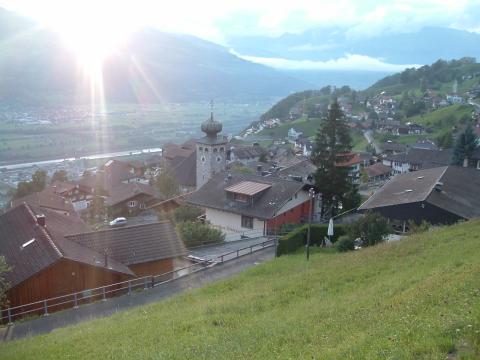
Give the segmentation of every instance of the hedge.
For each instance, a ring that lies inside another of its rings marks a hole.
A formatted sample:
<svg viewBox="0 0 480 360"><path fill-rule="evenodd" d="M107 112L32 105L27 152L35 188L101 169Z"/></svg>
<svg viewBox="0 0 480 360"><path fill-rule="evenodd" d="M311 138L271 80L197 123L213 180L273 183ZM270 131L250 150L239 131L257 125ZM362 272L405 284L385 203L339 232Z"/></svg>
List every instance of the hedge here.
<svg viewBox="0 0 480 360"><path fill-rule="evenodd" d="M279 240L277 250L277 256L279 256L294 252L301 247L306 245L307 238L308 224L306 224L281 237ZM327 236L328 224L311 224L311 230L310 245L315 246L313 245L321 246L323 239ZM338 224L334 226L334 234L332 238L332 243L336 242L339 237L346 234L346 226Z"/></svg>

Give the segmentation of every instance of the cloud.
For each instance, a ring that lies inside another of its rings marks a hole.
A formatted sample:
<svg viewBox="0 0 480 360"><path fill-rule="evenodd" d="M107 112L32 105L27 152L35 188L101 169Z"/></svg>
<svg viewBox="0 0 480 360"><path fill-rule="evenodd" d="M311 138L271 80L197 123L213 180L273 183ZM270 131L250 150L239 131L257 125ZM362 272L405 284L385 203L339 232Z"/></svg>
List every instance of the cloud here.
<svg viewBox="0 0 480 360"><path fill-rule="evenodd" d="M297 60L293 60L281 58L275 58L248 56L241 55L231 50L232 53L241 58L246 60L264 65L280 70L314 70L361 71L384 72L397 72L405 70L406 68L419 67L422 65L414 64L405 64L401 65L397 64L390 64L378 59L367 56L355 54L348 54L344 57L326 61Z"/></svg>
<svg viewBox="0 0 480 360"><path fill-rule="evenodd" d="M229 37L255 35L278 36L285 33L297 33L316 27L340 27L349 30L350 36L371 36L381 31L404 32L414 31L423 26L451 26L463 29L480 30L480 2L476 0L342 0L301 0L289 1L267 0L205 0L201 1L177 0L170 2L147 0L68 0L0 0L0 5L36 18L47 21L53 17L64 18L63 11L88 6L94 11L100 6L109 10L105 17L121 17L126 22L133 22L140 25L151 25L165 30L195 35L224 44Z"/></svg>

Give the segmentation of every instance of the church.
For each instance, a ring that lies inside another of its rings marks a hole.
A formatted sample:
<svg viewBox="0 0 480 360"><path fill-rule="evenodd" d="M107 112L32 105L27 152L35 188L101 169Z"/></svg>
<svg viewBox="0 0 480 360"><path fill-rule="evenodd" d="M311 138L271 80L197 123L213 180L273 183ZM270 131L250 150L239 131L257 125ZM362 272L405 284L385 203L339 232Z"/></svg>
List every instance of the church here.
<svg viewBox="0 0 480 360"><path fill-rule="evenodd" d="M222 123L214 119L213 112L209 119L201 124L201 128L205 136L196 140L195 145L195 185L196 190L185 197L187 203L205 209L205 218L214 226L222 230L225 235L226 241L233 241L248 237L258 237L272 234L285 224L298 224L307 221L315 201L310 201L308 190L313 186L305 182L284 178L272 174L265 176L255 173L237 173L226 170L228 140L220 134L222 130Z"/></svg>

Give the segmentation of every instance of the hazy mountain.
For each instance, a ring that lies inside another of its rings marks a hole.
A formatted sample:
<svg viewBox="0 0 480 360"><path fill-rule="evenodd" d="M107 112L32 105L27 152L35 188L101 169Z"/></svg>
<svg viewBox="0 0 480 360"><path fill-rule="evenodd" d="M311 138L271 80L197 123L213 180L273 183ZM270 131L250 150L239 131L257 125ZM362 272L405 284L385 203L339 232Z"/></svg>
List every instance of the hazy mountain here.
<svg viewBox="0 0 480 360"><path fill-rule="evenodd" d="M395 33L381 33L371 37L360 37L355 34L348 34L348 29L335 28L325 29L312 29L302 33L294 34L287 33L275 38L261 36L247 37L233 37L228 40L230 46L238 53L244 55L262 57L273 57L297 60L326 61L343 57L347 54L355 54L382 59L385 63L396 64L426 64L431 63L440 58L447 60L468 56L475 57L480 57L480 34L466 31L437 27L426 27L415 32Z"/></svg>
<svg viewBox="0 0 480 360"><path fill-rule="evenodd" d="M285 95L293 91L311 87L307 82L293 78L265 66L248 62L233 55L225 48L192 36L170 34L153 29L143 29L130 36L122 47L104 63L103 76L105 95L108 101L133 101L137 100L147 102L172 101L193 101L213 98L232 99L250 99ZM27 19L0 9L0 102L36 103L47 101L87 101L89 92L88 79L83 76L74 54L65 47L58 34L47 29L41 28Z"/></svg>

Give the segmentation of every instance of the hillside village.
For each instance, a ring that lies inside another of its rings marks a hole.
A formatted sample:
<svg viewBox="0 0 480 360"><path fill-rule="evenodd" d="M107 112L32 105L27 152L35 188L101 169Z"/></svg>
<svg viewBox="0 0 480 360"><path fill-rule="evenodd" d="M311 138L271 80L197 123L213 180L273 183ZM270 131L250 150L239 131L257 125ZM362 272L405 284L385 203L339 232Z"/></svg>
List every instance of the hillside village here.
<svg viewBox="0 0 480 360"><path fill-rule="evenodd" d="M141 287L147 289L189 274L194 264L206 269L214 265L213 258L235 253L256 245L274 247L275 255L297 251L310 241L318 247L330 247L349 231L349 226L374 213L379 214L388 226L388 238L400 239L423 223L429 226L450 225L480 217L480 86L480 70L470 70L450 82L451 88L430 86L425 79L409 89L356 92L348 88L326 88L308 95L293 95L297 102L283 110L284 117L264 117L232 140L223 134L222 122L213 112L200 126L203 136L180 144L166 143L160 152L133 158L114 158L88 163L58 163L47 168L33 167L27 170L7 170L0 173L0 179L9 186L3 193L4 212L0 217L0 250L11 269L5 276L10 285L7 294L10 306L1 312L4 323L18 320L24 315L11 315L11 307L19 314L43 314L68 309L92 297L92 289L104 289L95 300L116 296L115 286L131 293L131 284L141 278ZM337 158L335 166L344 169L350 184L360 193L359 201L352 209L341 203L338 212L324 210L322 194L316 183L317 166L314 162L315 133L323 116L330 110L332 99L337 101L346 119L354 143L351 150ZM473 129L476 139L476 149L459 164L453 165L454 146L468 127ZM48 305L48 299L73 295L71 304ZM370 245L359 237L351 248L357 250Z"/></svg>

